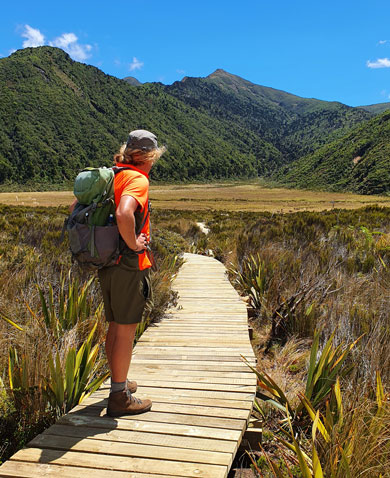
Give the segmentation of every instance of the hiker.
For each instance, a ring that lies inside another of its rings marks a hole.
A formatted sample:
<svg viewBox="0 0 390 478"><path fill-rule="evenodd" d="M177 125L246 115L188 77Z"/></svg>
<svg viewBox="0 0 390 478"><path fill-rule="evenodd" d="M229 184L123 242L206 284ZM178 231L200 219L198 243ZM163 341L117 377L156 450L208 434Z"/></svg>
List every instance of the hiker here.
<svg viewBox="0 0 390 478"><path fill-rule="evenodd" d="M141 400L133 396L137 388L136 382L127 380L131 360L133 343L137 324L141 321L146 302L150 297L151 291L149 273L152 264L147 251L150 237L148 193L149 185L149 173L153 165L165 151L164 147L158 147L156 136L151 132L144 130L137 130L129 133L127 143L123 144L118 154L114 155L115 165L128 168L115 176L114 190L116 210L115 215L122 242L121 255L117 265L101 268L98 273L103 296L106 319L109 323L105 346L111 374L111 388L106 412L110 416L117 416L142 413L151 409L152 403L149 399ZM136 229L140 234L136 235Z"/></svg>

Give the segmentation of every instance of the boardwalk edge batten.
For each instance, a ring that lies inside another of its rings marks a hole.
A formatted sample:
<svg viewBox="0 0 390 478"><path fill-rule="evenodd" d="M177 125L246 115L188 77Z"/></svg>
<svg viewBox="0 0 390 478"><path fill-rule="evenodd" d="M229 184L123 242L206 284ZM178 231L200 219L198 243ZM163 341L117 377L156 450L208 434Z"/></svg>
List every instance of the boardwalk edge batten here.
<svg viewBox="0 0 390 478"><path fill-rule="evenodd" d="M226 478L250 418L256 391L256 376L242 360L242 355L253 365L256 361L249 339L246 307L227 279L225 267L215 259L194 254L184 254L185 261L172 285L178 293L178 306L170 310L162 321L149 327L135 347L129 377L138 382L137 397L153 399L152 411L139 415L111 418L104 414L110 386L106 382L100 389L44 432L35 438L0 467L0 477L29 477L158 478L191 477L214 478Z"/></svg>

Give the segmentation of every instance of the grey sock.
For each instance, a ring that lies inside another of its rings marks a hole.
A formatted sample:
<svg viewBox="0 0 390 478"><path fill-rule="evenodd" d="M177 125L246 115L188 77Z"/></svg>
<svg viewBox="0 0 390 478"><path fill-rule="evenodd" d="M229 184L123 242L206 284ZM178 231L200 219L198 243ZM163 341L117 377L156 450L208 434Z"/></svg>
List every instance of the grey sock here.
<svg viewBox="0 0 390 478"><path fill-rule="evenodd" d="M113 382L111 379L111 392L117 392L125 390L126 386L126 381L122 382Z"/></svg>

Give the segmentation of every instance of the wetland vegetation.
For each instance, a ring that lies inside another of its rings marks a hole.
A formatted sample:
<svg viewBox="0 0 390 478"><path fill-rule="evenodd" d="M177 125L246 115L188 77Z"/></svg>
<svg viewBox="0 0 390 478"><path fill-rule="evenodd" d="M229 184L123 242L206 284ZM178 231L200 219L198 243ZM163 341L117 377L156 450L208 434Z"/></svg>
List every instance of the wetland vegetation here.
<svg viewBox="0 0 390 478"><path fill-rule="evenodd" d="M285 214L273 212L164 210L158 208L153 211L154 247L160 266L154 281L157 292L156 308L147 313L145 321L158 320L167 305L175 300L170 291L170 280L180 263L174 257L183 250L213 255L227 266L231 281L248 303L251 324L255 331L253 344L258 358L258 372L261 385L255 413L263 423L262 453L252 455L254 474L267 477L315 476L315 463L320 463L325 477L389 477L390 469L388 381L390 377L390 297L388 291L390 275L390 209L376 205L352 210L307 211ZM105 330L96 283L79 274L70 261L66 245L58 243L65 209L1 206L0 252L1 256L1 342L1 425L2 459L6 458L65 410L68 402L56 399L55 388L68 356L84 347L102 344ZM105 367L99 350L91 367L91 381L105 373ZM207 236L198 228L197 221L205 223L210 230ZM69 307L76 311L76 316L68 313ZM327 385L320 393L318 383Z"/></svg>

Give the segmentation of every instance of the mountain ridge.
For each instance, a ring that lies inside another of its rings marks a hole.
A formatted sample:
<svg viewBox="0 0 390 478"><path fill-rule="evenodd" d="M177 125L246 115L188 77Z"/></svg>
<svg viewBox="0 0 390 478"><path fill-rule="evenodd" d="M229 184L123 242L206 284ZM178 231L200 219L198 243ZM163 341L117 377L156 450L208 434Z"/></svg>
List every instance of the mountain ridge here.
<svg viewBox="0 0 390 478"><path fill-rule="evenodd" d="M287 163L314 150L326 142L330 135L332 140L340 137L350 128L363 121L373 116L368 112L335 102L327 102L320 100L301 98L283 91L257 85L221 69L218 69L206 78L187 77L181 81L165 86L165 91L199 110L215 117L224 122L233 122L265 139L282 152Z"/></svg>
<svg viewBox="0 0 390 478"><path fill-rule="evenodd" d="M123 81L125 81L131 85L134 86L140 86L144 83L141 82L136 78L132 76L128 76L123 78Z"/></svg>
<svg viewBox="0 0 390 478"><path fill-rule="evenodd" d="M0 184L24 183L29 180L38 183L49 184L72 180L79 169L88 165L109 165L113 154L127 135L129 129L151 129L168 148L168 153L162 157L153 170L153 177L158 180L203 180L273 176L280 170L308 157L328 144L338 140L373 117L373 113L360 108L353 108L340 103L300 97L274 88L258 85L218 68L205 78L186 77L170 86L159 83L140 83L134 76L121 79L107 75L97 68L73 61L63 50L51 47L40 47L21 50L0 61Z"/></svg>

